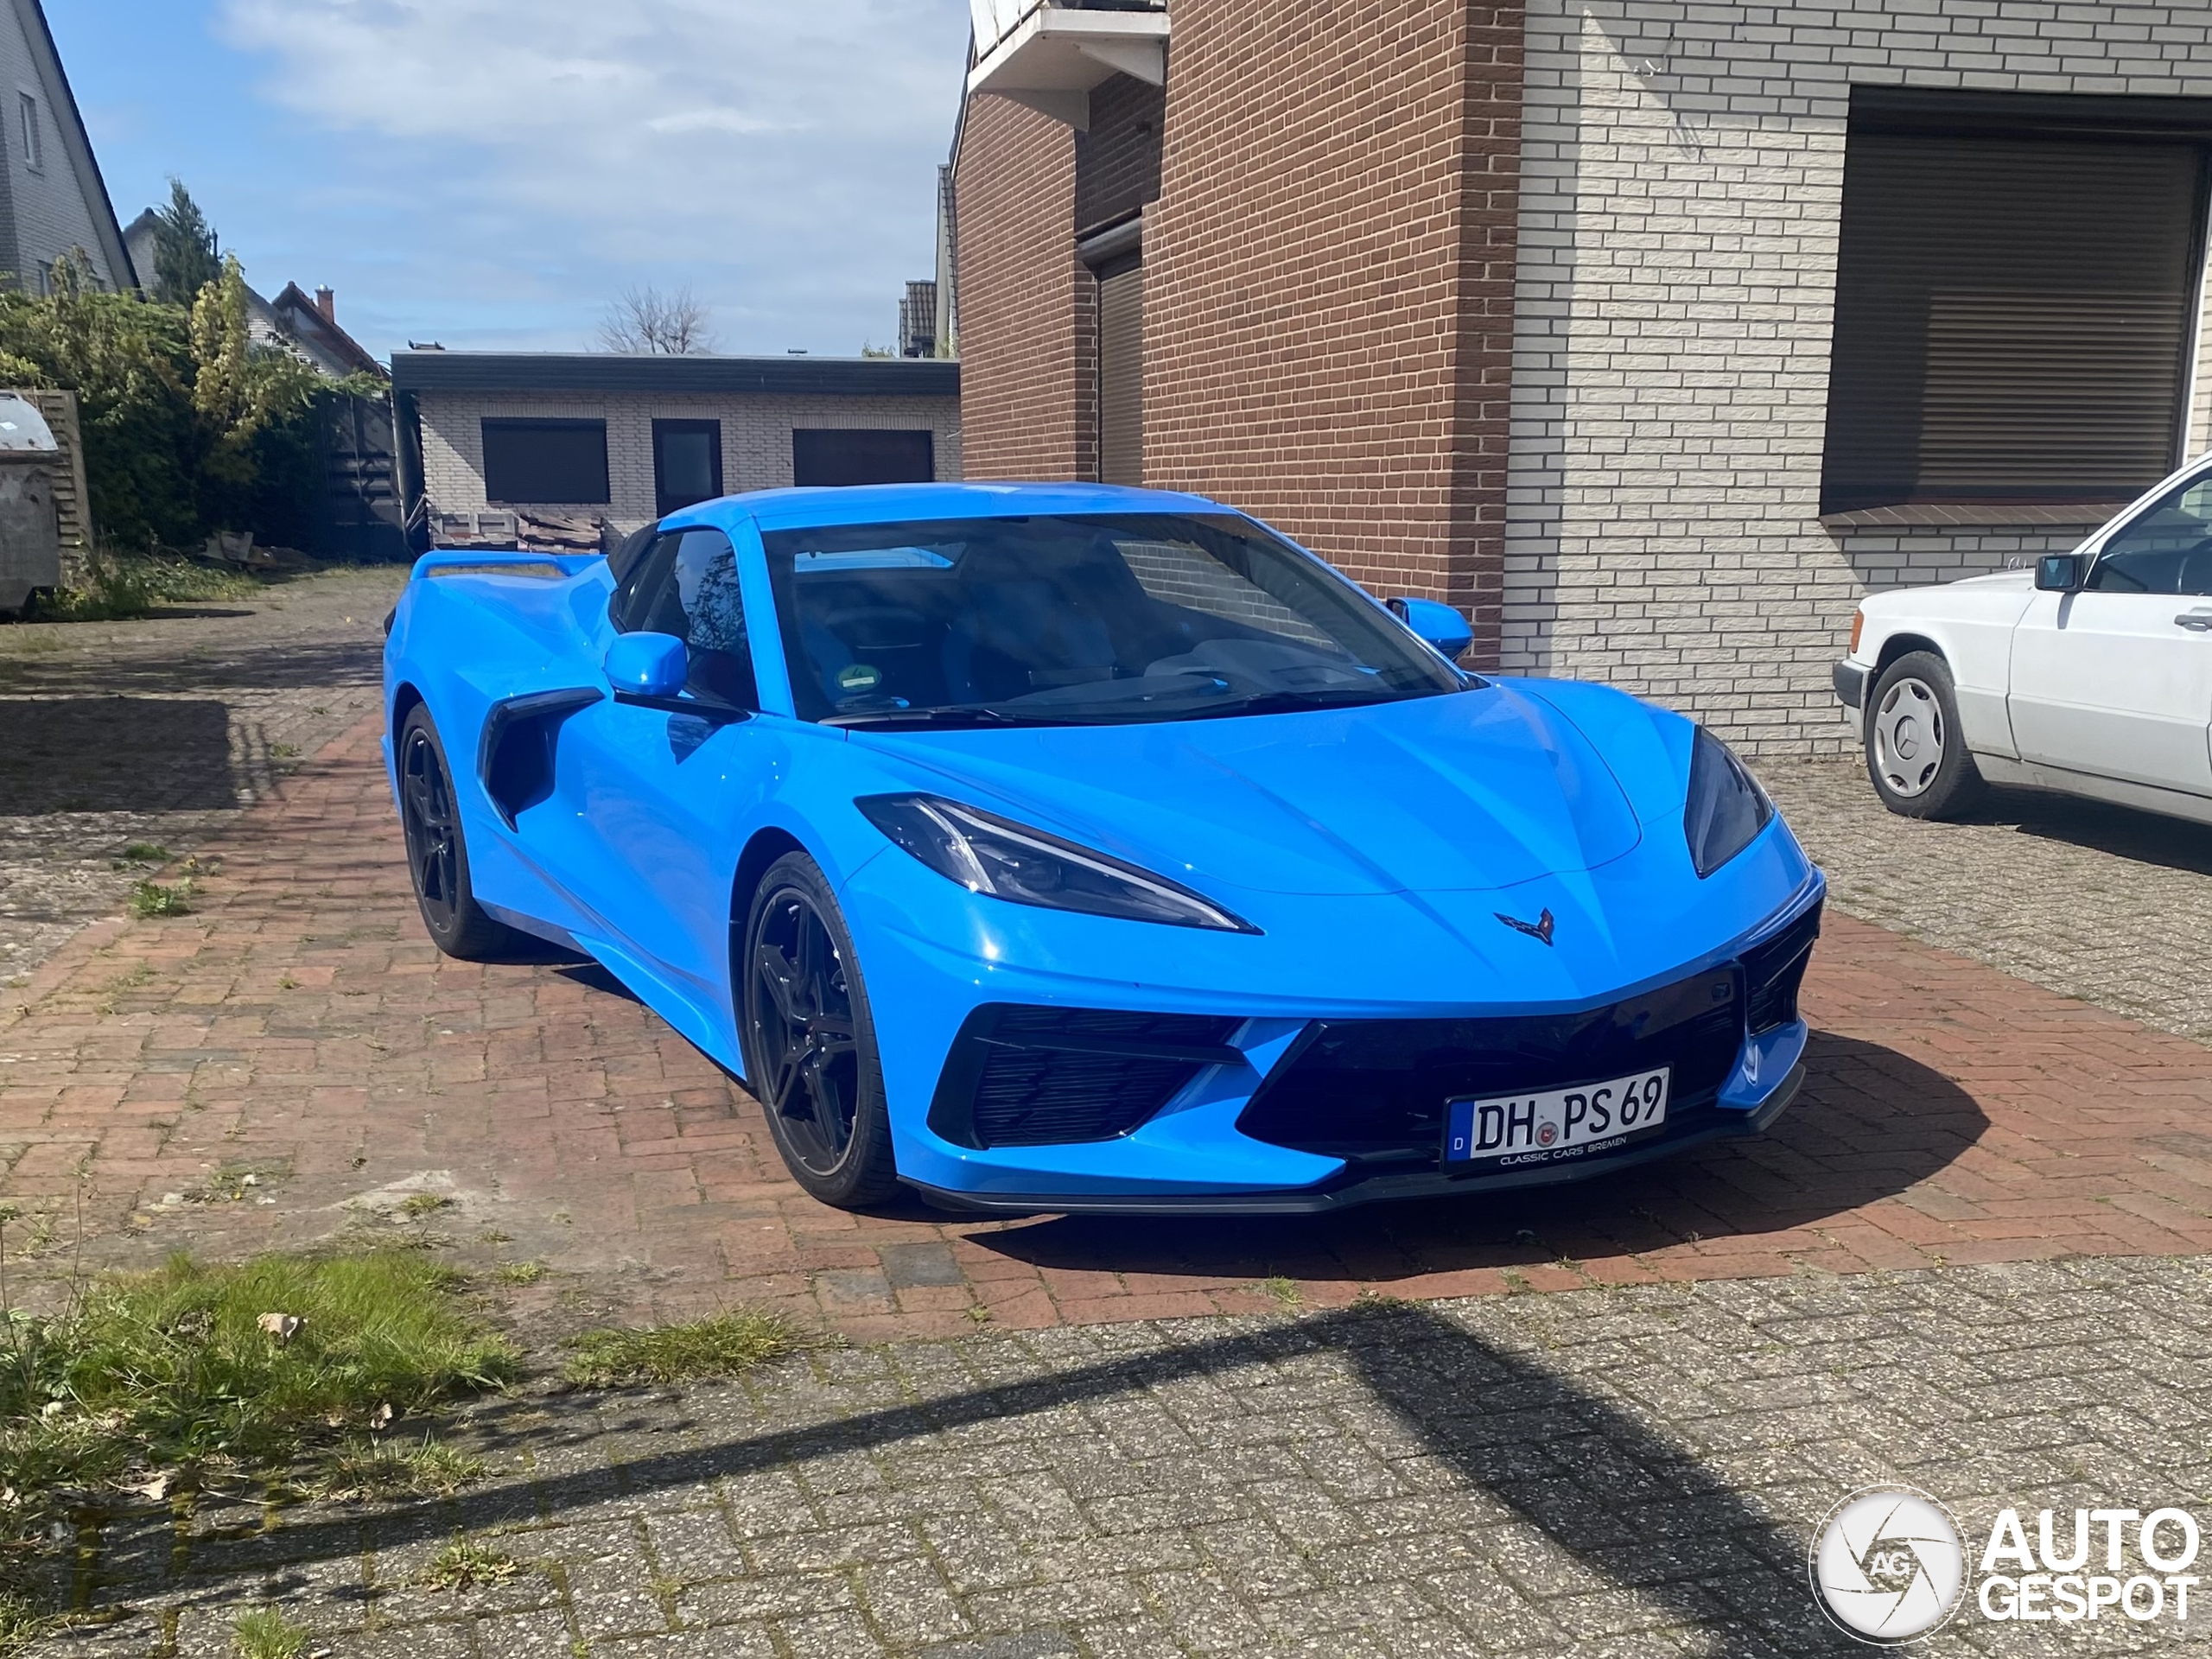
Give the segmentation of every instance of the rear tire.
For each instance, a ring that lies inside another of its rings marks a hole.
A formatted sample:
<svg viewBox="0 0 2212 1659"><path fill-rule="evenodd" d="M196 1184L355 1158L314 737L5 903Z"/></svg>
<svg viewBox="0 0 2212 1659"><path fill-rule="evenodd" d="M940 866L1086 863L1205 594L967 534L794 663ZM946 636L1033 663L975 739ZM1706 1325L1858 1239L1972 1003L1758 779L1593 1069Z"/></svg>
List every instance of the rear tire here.
<svg viewBox="0 0 2212 1659"><path fill-rule="evenodd" d="M899 1186L874 1030L861 968L842 912L818 868L803 854L791 852L771 865L753 894L734 971L738 1016L748 1077L778 1148L793 1179L816 1198L841 1209L860 1209L892 1197Z"/></svg>
<svg viewBox="0 0 2212 1659"><path fill-rule="evenodd" d="M1931 652L1915 652L1901 657L1880 672L1867 702L1864 734L1868 775L1885 808L1898 815L1923 819L1955 818L1974 807L1987 788L1962 738L1953 677L1945 659Z"/></svg>
<svg viewBox="0 0 2212 1659"><path fill-rule="evenodd" d="M403 721L397 746L401 814L413 887L422 917L435 944L445 955L463 961L495 960L523 944L524 936L490 916L474 899L466 842L446 754L427 708L418 703Z"/></svg>

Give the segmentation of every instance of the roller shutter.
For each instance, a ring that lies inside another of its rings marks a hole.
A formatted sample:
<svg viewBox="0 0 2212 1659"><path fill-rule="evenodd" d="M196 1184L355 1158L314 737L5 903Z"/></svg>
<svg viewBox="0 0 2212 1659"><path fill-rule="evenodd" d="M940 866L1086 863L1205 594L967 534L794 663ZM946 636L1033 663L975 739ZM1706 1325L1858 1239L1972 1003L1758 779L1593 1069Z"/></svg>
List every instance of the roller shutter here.
<svg viewBox="0 0 2212 1659"><path fill-rule="evenodd" d="M1120 270L1109 267L1101 272L1098 283L1100 479L1104 483L1141 486L1143 482L1143 267L1134 260Z"/></svg>
<svg viewBox="0 0 2212 1659"><path fill-rule="evenodd" d="M1824 512L1910 503L2093 501L2131 498L2177 465L2183 436L2203 233L2203 146L2192 142L1865 130L1853 126L1847 155L1822 497Z"/></svg>

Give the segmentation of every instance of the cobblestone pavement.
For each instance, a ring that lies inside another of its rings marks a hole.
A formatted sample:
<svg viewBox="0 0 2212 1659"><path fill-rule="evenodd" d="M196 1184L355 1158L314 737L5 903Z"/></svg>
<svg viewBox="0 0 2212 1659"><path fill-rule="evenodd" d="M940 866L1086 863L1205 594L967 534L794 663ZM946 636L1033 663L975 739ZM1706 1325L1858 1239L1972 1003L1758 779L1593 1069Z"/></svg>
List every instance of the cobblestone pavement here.
<svg viewBox="0 0 2212 1659"><path fill-rule="evenodd" d="M1546 1194L1370 1208L1332 1217L1267 1220L952 1219L912 1205L858 1217L816 1205L785 1177L753 1103L596 969L552 964L461 965L437 958L414 914L372 726L360 727L237 827L189 916L94 925L0 1007L0 1189L64 1238L83 1183L92 1262L145 1265L181 1247L225 1254L329 1239L398 1236L405 1196L431 1191L454 1202L412 1236L464 1263L529 1256L555 1269L523 1313L543 1322L606 1313L679 1318L731 1300L762 1301L861 1339L1267 1309L1291 1285L1309 1306L1348 1303L1364 1290L1435 1298L1658 1280L1859 1271L2082 1254L2182 1254L2212 1248L2212 1052L1840 915L1816 955L1806 1004L1817 1029L1804 1093L1772 1134Z"/></svg>
<svg viewBox="0 0 2212 1659"><path fill-rule="evenodd" d="M131 622L0 626L0 988L25 975L85 922L120 911L134 883L154 874L162 861L125 859L132 846L158 847L182 857L251 804L276 793L296 757L310 756L378 705L381 645L378 625L405 577L403 569L340 569L270 586L254 598L171 607L152 618Z"/></svg>
<svg viewBox="0 0 2212 1659"><path fill-rule="evenodd" d="M2004 972L2207 1043L2212 1039L2212 827L2026 790L1994 791L1986 807L1964 822L1934 823L1902 818L1880 807L1859 760L1766 765L1760 773L1806 847L1828 874L1834 904L1866 920L1992 964Z"/></svg>
<svg viewBox="0 0 2212 1659"><path fill-rule="evenodd" d="M1790 1659L1865 1651L1823 1625L1807 1586L1808 1540L1828 1507L1865 1484L1904 1481L1934 1493L1963 1523L1971 1584L1997 1510L2107 1509L2204 1508L2212 1497L2212 1263L2140 1259L1682 1286L1105 1327L821 1351L734 1387L535 1402L487 1414L474 1430L494 1473L454 1503L397 1510L231 1508L120 1520L84 1547L76 1573L86 1605L127 1610L112 1625L46 1644L48 1659L227 1655L230 1623L249 1605L281 1608L334 1658L586 1656L592 1659L930 1655L938 1659L1240 1656ZM1973 1607L1916 1651L1931 1656L2203 1653L2205 1607L2189 1622L1997 1624ZM458 1534L528 1565L507 1585L460 1593L423 1587L425 1561Z"/></svg>

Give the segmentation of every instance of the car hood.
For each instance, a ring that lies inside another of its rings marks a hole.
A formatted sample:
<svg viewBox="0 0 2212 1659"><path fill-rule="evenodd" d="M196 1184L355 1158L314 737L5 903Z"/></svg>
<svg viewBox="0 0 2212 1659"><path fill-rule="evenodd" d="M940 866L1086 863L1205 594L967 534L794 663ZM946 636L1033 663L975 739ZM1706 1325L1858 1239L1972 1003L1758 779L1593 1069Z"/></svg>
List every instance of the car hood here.
<svg viewBox="0 0 2212 1659"><path fill-rule="evenodd" d="M1001 813L1207 888L1322 895L1488 890L1595 868L1632 851L1642 834L1636 814L1606 764L1575 725L1540 698L1492 683L1470 690L1361 709L1123 726L899 734L854 732L852 741L914 768L917 785Z"/></svg>

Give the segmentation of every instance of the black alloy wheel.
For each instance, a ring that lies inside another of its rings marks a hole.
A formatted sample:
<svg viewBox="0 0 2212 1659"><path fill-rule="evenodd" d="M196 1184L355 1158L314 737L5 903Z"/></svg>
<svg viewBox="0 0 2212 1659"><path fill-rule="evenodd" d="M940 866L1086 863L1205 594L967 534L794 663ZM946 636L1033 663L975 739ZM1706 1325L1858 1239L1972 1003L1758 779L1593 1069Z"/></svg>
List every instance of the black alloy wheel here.
<svg viewBox="0 0 2212 1659"><path fill-rule="evenodd" d="M512 947L515 932L487 914L474 900L465 839L442 746L426 709L418 705L404 721L398 741L400 807L412 883L425 926L440 951L462 960L483 960Z"/></svg>
<svg viewBox="0 0 2212 1659"><path fill-rule="evenodd" d="M844 1208L868 1205L888 1196L896 1185L880 1077L864 991L849 936L825 883L810 860L791 854L772 867L755 897L744 940L741 1011L750 1081L785 1161L799 1184L822 1200Z"/></svg>

